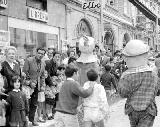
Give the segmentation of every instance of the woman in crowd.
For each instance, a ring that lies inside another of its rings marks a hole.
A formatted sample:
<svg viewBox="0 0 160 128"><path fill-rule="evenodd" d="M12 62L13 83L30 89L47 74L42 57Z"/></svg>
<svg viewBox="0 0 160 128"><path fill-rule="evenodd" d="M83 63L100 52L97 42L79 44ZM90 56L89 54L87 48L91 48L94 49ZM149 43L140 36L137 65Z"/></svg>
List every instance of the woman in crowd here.
<svg viewBox="0 0 160 128"><path fill-rule="evenodd" d="M5 55L6 59L2 64L1 74L6 77L8 86L7 87L5 91L7 95L8 93L8 92L12 91L13 87L12 77L18 75L20 78L21 76L21 72L20 65L14 61L16 61L16 55L17 51L15 47L11 46L8 46L5 50ZM10 126L9 125L10 111L8 106L6 109L6 126Z"/></svg>

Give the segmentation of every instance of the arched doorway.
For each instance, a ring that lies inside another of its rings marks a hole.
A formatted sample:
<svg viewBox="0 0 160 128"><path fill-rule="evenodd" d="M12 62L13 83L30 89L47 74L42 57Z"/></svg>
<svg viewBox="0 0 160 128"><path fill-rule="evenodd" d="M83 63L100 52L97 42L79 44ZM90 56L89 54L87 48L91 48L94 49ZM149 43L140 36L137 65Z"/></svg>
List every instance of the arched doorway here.
<svg viewBox="0 0 160 128"><path fill-rule="evenodd" d="M77 33L78 37L82 36L83 35L91 36L92 37L93 36L91 26L89 22L85 19L81 19L78 25L77 26Z"/></svg>
<svg viewBox="0 0 160 128"><path fill-rule="evenodd" d="M114 45L114 33L112 29L113 28L107 28L109 29L105 32L104 41L104 48L107 49L108 48L111 52L113 54L115 50Z"/></svg>

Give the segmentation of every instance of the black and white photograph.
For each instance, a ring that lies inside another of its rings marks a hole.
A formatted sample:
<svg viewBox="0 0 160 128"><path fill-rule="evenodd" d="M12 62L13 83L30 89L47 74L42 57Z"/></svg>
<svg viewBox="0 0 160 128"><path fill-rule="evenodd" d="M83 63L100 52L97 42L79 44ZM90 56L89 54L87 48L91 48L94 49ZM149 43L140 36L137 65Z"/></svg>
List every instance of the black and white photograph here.
<svg viewBox="0 0 160 128"><path fill-rule="evenodd" d="M0 127L160 127L160 26L160 0L0 0Z"/></svg>

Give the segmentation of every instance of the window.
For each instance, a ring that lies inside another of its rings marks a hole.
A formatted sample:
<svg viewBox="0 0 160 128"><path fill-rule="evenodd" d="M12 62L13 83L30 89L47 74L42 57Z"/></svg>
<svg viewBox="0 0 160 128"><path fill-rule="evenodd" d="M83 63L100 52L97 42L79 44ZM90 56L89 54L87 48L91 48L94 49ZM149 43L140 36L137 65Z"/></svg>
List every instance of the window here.
<svg viewBox="0 0 160 128"><path fill-rule="evenodd" d="M107 0L106 3L108 5L112 7L117 8L117 4L118 6L117 2L119 1L115 0Z"/></svg>
<svg viewBox="0 0 160 128"><path fill-rule="evenodd" d="M18 55L21 56L26 57L26 55L32 54L30 55L34 54L35 48L38 47L47 47L51 45L54 45L57 50L58 48L58 35L54 34L50 34L46 33L33 31L29 30L20 29L18 28L14 28L10 27L9 30L10 28L10 35L11 39L10 44L11 46L15 46L16 47L18 51Z"/></svg>
<svg viewBox="0 0 160 128"><path fill-rule="evenodd" d="M27 1L26 5L27 3L27 6L35 8L40 10L47 11L47 0L25 0Z"/></svg>

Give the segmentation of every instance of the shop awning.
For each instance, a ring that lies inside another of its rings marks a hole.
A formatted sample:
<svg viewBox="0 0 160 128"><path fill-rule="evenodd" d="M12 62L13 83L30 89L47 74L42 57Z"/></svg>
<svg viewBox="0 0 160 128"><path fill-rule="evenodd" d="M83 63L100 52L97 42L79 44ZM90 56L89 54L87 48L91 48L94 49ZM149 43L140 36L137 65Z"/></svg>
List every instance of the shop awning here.
<svg viewBox="0 0 160 128"><path fill-rule="evenodd" d="M140 2L138 1L140 0L129 0L129 2L130 2L140 10L146 17L155 22L156 22L156 15L152 13L149 9ZM160 26L160 20L159 18L158 23Z"/></svg>

